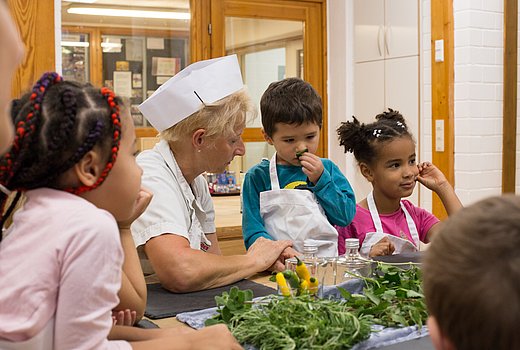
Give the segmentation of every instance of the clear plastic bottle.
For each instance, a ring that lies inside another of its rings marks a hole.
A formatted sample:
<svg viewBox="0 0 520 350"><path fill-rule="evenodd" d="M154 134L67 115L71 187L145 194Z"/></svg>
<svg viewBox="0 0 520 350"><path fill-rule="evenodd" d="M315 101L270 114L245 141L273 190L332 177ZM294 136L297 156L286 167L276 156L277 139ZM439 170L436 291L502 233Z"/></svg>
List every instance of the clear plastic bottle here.
<svg viewBox="0 0 520 350"><path fill-rule="evenodd" d="M361 276L366 277L370 275L371 271L371 262L361 257L359 253L359 240L356 238L345 239L345 249L346 247L345 255L341 256L337 259L337 275L336 282L339 283L352 279L359 278L355 276Z"/></svg>

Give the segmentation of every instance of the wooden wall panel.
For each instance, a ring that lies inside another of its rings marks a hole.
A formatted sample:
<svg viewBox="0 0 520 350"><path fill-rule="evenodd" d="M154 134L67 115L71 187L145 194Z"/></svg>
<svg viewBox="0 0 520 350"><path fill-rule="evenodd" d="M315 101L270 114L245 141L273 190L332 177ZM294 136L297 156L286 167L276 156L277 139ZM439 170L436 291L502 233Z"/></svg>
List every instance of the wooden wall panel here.
<svg viewBox="0 0 520 350"><path fill-rule="evenodd" d="M14 76L12 88L14 97L18 97L29 89L36 80L40 77L43 72L55 70L54 5L54 0L7 0L12 15L18 27L25 46L25 57L20 67Z"/></svg>
<svg viewBox="0 0 520 350"><path fill-rule="evenodd" d="M517 59L518 51L517 47L518 33L518 0L504 0L504 64L503 77L504 81L503 86L503 140L502 163L502 193L515 193L516 171L516 146L517 124Z"/></svg>
<svg viewBox="0 0 520 350"><path fill-rule="evenodd" d="M451 184L454 185L454 68L454 37L453 14L453 0L440 0L436 1L431 1L431 34L432 96L432 162L444 173ZM437 152L435 146L436 133L435 126L437 120L444 120L444 152ZM433 196L432 213L441 219L448 216L438 196L434 192ZM444 40L444 62L435 62L435 40Z"/></svg>

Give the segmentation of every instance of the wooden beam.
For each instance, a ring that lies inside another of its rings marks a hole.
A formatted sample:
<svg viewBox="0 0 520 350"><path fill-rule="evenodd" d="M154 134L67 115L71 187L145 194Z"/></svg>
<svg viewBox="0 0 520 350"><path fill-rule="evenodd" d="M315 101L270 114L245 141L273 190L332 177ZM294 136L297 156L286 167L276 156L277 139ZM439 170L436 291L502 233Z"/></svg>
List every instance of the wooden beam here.
<svg viewBox="0 0 520 350"><path fill-rule="evenodd" d="M55 71L55 44L54 35L55 31L54 24L54 0L8 0L7 2L12 15L21 35L22 40L25 46L25 56L21 65L14 76L12 86L13 96L18 97L30 89L36 80L46 71Z"/></svg>
<svg viewBox="0 0 520 350"><path fill-rule="evenodd" d="M431 33L432 99L432 161L445 175L450 183L454 186L454 43L453 8L453 0L439 0L437 1L431 1ZM436 121L444 121L444 151L436 151L435 143L436 137ZM441 219L448 216L438 196L433 194L432 212L436 216ZM444 62L435 62L435 40L444 40Z"/></svg>
<svg viewBox="0 0 520 350"><path fill-rule="evenodd" d="M503 75L503 124L502 179L502 193L515 193L516 163L516 145L517 123L517 56L518 52L517 47L518 33L518 0L504 0L504 54L503 60L504 64Z"/></svg>

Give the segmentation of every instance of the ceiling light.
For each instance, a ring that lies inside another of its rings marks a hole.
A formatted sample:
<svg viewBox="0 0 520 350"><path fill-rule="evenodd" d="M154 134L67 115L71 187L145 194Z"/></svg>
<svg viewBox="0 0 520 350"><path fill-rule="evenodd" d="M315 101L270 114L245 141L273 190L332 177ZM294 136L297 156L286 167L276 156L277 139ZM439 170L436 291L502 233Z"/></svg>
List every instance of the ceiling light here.
<svg viewBox="0 0 520 350"><path fill-rule="evenodd" d="M65 2L76 3L84 3L91 4L95 2L97 0L64 0Z"/></svg>
<svg viewBox="0 0 520 350"><path fill-rule="evenodd" d="M89 42L70 41L69 41L61 41L61 46L65 46L82 47L89 47Z"/></svg>
<svg viewBox="0 0 520 350"><path fill-rule="evenodd" d="M145 10L131 10L111 8L82 7L81 7L72 7L67 10L68 13L75 14L88 15L103 16L126 17L152 18L161 19L175 19L186 20L190 19L190 13L186 12L159 11Z"/></svg>
<svg viewBox="0 0 520 350"><path fill-rule="evenodd" d="M101 47L106 48L122 48L122 43L114 43L106 42L102 42L101 45Z"/></svg>

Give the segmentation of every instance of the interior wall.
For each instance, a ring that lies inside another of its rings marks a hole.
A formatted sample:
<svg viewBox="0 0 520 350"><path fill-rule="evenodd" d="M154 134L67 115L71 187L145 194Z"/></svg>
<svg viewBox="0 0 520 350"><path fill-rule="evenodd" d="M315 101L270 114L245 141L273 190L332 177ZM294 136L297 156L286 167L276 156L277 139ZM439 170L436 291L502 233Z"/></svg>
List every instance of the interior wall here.
<svg viewBox="0 0 520 350"><path fill-rule="evenodd" d="M503 1L487 1L481 2L454 0L454 7L455 87L455 178L456 190L462 202L467 205L486 197L501 194L502 160L502 114L503 92Z"/></svg>
<svg viewBox="0 0 520 350"><path fill-rule="evenodd" d="M346 155L343 150L339 145L337 137L336 130L340 123L347 120L353 113L353 40L352 1L333 0L327 2L327 7L328 65L328 104L329 108L328 115L328 143L329 157L344 173L347 179L352 179L355 172L359 171L356 163L353 157L350 153Z"/></svg>
<svg viewBox="0 0 520 350"><path fill-rule="evenodd" d="M354 187L355 175L359 173L359 168L355 159L351 153L345 154L343 149L339 145L335 131L342 121L350 120L354 110L353 85L354 67L353 52L354 48L353 1L333 1L327 1L328 7L327 12L329 60L328 65L329 127L329 158L337 164ZM421 20L421 26L419 36L422 40L420 44L420 62L421 66L419 80L421 82L419 108L421 117L419 134L415 135L420 143L417 148L419 153L419 160L431 160L432 155L431 150L431 59L430 40L431 36L430 21L430 0L420 0L419 4ZM420 190L420 206L431 211L432 201L431 192L421 185ZM357 202L362 199L360 195L356 197Z"/></svg>
<svg viewBox="0 0 520 350"><path fill-rule="evenodd" d="M422 0L420 6L421 25L420 36L421 40L420 45L420 51L422 54L420 60L422 68L420 71L421 91L420 95L422 98L420 102L421 120L420 125L421 125L419 161L432 161L432 88L431 39L431 0ZM424 186L421 186L420 205L423 208L431 212L432 208L432 192Z"/></svg>

